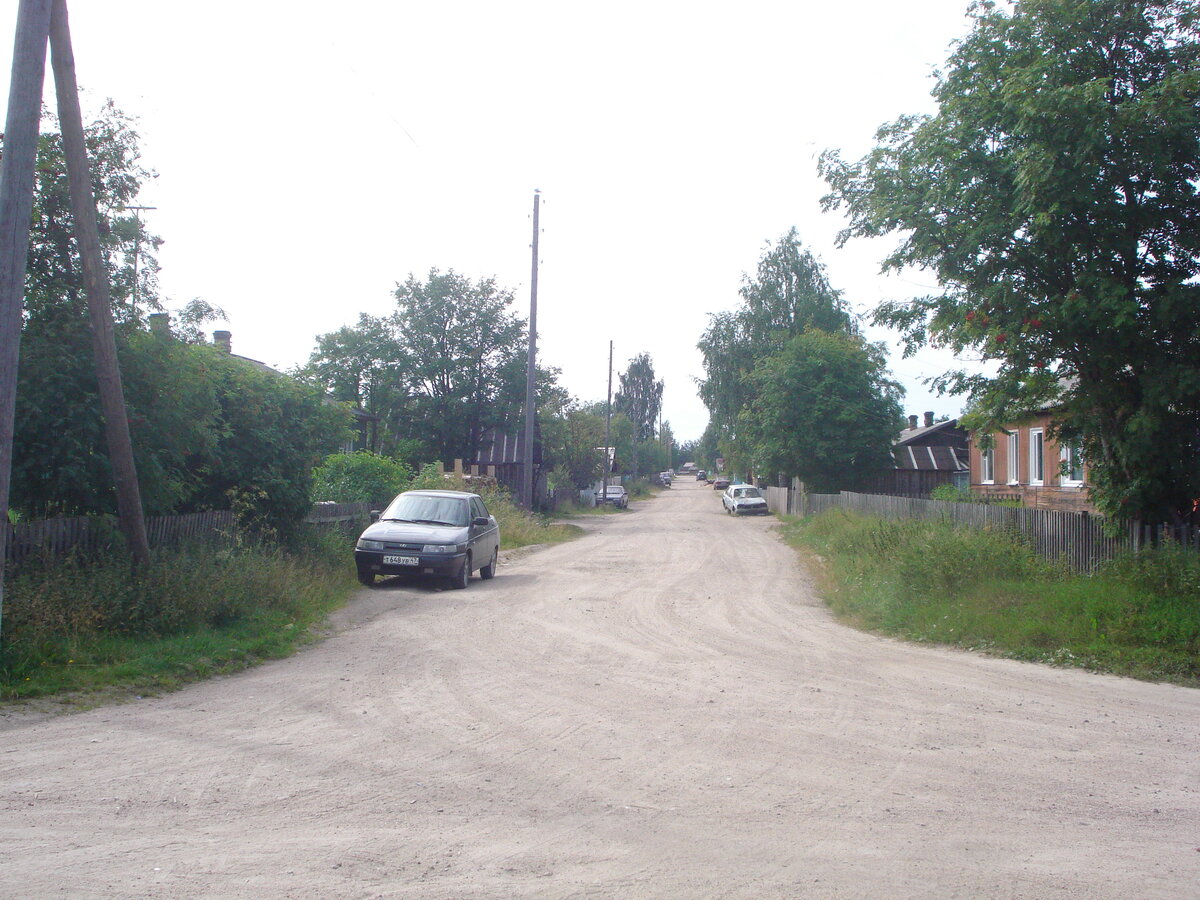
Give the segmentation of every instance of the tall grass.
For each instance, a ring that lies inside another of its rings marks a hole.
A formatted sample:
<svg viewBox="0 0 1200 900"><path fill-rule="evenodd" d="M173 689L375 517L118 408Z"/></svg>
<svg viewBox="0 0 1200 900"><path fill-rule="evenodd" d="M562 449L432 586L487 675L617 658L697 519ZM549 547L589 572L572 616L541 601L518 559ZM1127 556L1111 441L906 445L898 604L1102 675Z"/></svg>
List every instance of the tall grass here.
<svg viewBox="0 0 1200 900"><path fill-rule="evenodd" d="M150 565L135 575L125 558L93 558L45 566L27 565L7 578L4 614L4 643L0 651L0 698L9 699L120 687L145 691L171 687L212 673L236 670L261 659L285 655L311 636L310 627L348 598L354 581L350 537L336 529L312 529L289 551L257 543L226 547L208 544L155 552Z"/></svg>
<svg viewBox="0 0 1200 900"><path fill-rule="evenodd" d="M835 614L862 627L918 641L942 643L1012 657L1200 686L1200 555L1170 546L1120 558L1092 576L1073 574L1067 568L1042 559L1014 535L1004 531L956 529L945 523L885 520L834 510L785 525L787 540L820 555L828 601Z"/></svg>
<svg viewBox="0 0 1200 900"><path fill-rule="evenodd" d="M583 532L577 526L553 522L545 515L523 509L514 503L510 492L493 478L479 477L466 478L452 474L443 474L436 467L428 466L414 480L410 489L432 489L455 490L477 493L483 498L488 510L496 519L500 527L501 549L513 549L536 544L558 542L572 539Z"/></svg>

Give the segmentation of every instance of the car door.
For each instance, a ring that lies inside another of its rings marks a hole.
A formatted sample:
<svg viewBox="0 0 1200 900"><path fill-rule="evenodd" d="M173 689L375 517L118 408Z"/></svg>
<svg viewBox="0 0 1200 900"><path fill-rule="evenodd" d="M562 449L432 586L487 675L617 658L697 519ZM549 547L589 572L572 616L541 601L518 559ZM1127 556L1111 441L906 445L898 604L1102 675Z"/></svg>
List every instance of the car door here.
<svg viewBox="0 0 1200 900"><path fill-rule="evenodd" d="M480 497L471 498L472 515L471 538L473 560L479 565L487 565L491 559L494 552L498 552L499 534L498 527L494 519L489 513ZM474 525L474 519L478 517L487 518L489 522L488 526Z"/></svg>

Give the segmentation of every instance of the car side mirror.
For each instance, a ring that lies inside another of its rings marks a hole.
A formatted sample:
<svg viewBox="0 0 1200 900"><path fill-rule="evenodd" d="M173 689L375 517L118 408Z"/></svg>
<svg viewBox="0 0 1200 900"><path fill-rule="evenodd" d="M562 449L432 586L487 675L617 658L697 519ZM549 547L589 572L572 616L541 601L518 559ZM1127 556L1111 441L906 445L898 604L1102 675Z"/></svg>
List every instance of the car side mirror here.
<svg viewBox="0 0 1200 900"><path fill-rule="evenodd" d="M488 526L491 523L488 517L479 516L474 518L472 524L477 526L484 527Z"/></svg>
<svg viewBox="0 0 1200 900"><path fill-rule="evenodd" d="M371 510L369 514L371 521L374 522L378 521L381 515L382 510Z"/></svg>

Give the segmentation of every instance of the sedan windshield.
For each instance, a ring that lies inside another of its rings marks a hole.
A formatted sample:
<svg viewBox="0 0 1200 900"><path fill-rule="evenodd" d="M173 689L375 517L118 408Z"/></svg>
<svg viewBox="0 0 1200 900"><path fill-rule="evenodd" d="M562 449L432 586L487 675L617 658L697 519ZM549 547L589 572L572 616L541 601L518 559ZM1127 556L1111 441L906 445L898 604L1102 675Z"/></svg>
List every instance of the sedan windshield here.
<svg viewBox="0 0 1200 900"><path fill-rule="evenodd" d="M445 497L417 494L402 494L393 501L380 518L384 520L465 527L469 522L469 507L466 498Z"/></svg>
<svg viewBox="0 0 1200 900"><path fill-rule="evenodd" d="M758 489L754 487L749 487L736 490L734 495L735 497L744 498L749 498L762 497Z"/></svg>

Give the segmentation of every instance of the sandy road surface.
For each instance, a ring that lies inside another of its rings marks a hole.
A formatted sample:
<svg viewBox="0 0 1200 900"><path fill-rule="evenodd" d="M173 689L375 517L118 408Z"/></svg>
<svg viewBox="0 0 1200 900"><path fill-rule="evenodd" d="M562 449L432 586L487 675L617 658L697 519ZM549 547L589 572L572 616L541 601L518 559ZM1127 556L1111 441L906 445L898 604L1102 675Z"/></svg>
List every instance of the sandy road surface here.
<svg viewBox="0 0 1200 900"><path fill-rule="evenodd" d="M399 586L364 590L339 616L339 634L293 658L167 696L50 720L0 717L0 895L7 897L563 897L762 898L785 897L1200 897L1200 692L908 646L837 626L813 596L795 556L772 533L774 519L729 519L711 488L679 481L675 488L623 515L600 518L585 539L511 559L492 582L473 581L465 593Z"/></svg>

